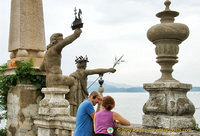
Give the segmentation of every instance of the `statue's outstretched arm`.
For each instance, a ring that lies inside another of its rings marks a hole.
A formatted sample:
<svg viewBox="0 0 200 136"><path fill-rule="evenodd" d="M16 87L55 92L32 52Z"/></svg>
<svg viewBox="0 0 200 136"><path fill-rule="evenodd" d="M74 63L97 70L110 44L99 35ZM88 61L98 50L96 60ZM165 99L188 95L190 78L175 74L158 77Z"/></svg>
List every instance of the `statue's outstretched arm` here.
<svg viewBox="0 0 200 136"><path fill-rule="evenodd" d="M80 29L76 29L73 34L65 38L56 45L56 50L59 52L61 52L64 47L71 43L79 37L82 32L82 30Z"/></svg>
<svg viewBox="0 0 200 136"><path fill-rule="evenodd" d="M113 68L106 69L100 68L100 69L86 70L85 69L85 74L88 75L99 74L103 74L109 72L113 73L117 70Z"/></svg>

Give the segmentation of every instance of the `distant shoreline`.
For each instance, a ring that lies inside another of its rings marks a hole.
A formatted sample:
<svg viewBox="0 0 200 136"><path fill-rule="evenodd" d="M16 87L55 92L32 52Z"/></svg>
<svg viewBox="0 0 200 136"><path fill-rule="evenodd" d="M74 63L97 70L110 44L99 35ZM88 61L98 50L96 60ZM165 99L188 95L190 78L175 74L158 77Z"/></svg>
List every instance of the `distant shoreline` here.
<svg viewBox="0 0 200 136"><path fill-rule="evenodd" d="M109 91L105 91L102 93L148 93L148 91L142 91L134 92L136 91L130 92L116 92L112 91L108 92ZM187 92L200 92L200 91L195 91L190 90L190 91Z"/></svg>
<svg viewBox="0 0 200 136"><path fill-rule="evenodd" d="M138 87L124 88L119 88L112 86L105 86L107 85L103 86L104 90L104 92L113 93L119 93L117 92L124 93L130 93L128 92L132 93L145 92L143 93L147 92L149 91L147 91L142 87ZM200 92L200 87L193 87L192 89L187 92ZM98 87L94 87L92 88L91 88L88 90L90 93L95 90L98 90Z"/></svg>
<svg viewBox="0 0 200 136"><path fill-rule="evenodd" d="M131 93L134 92L132 93L137 92L148 92L141 86L133 86L125 84L117 83L110 82L106 82L103 84L104 92L113 93L120 92L124 93L128 92L126 93L131 92ZM97 91L99 87L100 86L98 82L95 82L94 85L92 81L88 81L88 85L89 87L92 83L93 85L89 88L88 89L88 90L90 93L95 90ZM200 87L193 86L191 90L188 92L200 92Z"/></svg>

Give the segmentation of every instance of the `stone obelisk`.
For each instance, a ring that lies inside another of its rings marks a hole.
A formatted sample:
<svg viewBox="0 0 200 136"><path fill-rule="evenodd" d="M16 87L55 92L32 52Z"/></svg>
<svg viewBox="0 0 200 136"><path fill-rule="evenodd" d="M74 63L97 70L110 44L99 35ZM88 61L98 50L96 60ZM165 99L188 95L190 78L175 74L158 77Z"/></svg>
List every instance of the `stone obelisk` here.
<svg viewBox="0 0 200 136"><path fill-rule="evenodd" d="M175 17L179 15L179 13L175 11L170 10L169 5L170 7L171 1L167 0L165 2L166 7L164 11L160 12L155 16L161 18L161 24L158 24L152 27L148 30L147 35L148 39L155 44L156 48L155 49L157 57L157 63L161 66L161 70L162 75L160 79L156 80L154 83L144 84L144 88L149 92L150 96L148 101L144 104L143 110L145 114L143 117L143 125L147 127L160 128L167 128L172 129L176 128L180 129L185 128L193 128L193 122L194 120L193 115L195 111L194 106L187 96L187 92L192 88L191 84L180 83L179 81L172 77L173 68L172 70L173 65L178 62L177 57L179 50L179 44L185 40L189 35L189 29L186 25L179 23L174 23Z"/></svg>
<svg viewBox="0 0 200 136"><path fill-rule="evenodd" d="M9 44L8 51L11 52L10 57L11 61L16 60L26 60L30 58L30 57L34 59L34 66L39 67L44 55L45 45L44 23L43 14L42 0L12 0L11 3L11 8L10 27Z"/></svg>
<svg viewBox="0 0 200 136"><path fill-rule="evenodd" d="M42 0L12 0L11 3L10 31L9 40L9 44L8 51L11 52L10 56L10 60L8 60L8 68L5 72L5 74L15 74L14 69L11 64L17 60L23 60L28 61L31 57L34 63L34 67L39 67L43 59L45 47L44 22L43 17L43 13ZM37 89L33 84L23 83L19 83L15 86L11 87L8 92L7 101L7 136L37 136L37 128L33 122L33 118L38 115L38 104L41 98L41 92L37 90Z"/></svg>

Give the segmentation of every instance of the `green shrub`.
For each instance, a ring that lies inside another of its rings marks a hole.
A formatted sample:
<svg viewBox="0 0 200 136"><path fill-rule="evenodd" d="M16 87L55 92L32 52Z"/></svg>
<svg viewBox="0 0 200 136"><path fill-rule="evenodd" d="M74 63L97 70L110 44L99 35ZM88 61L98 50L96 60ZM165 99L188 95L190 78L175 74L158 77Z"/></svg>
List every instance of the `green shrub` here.
<svg viewBox="0 0 200 136"><path fill-rule="evenodd" d="M6 128L2 129L0 129L0 136L7 136Z"/></svg>
<svg viewBox="0 0 200 136"><path fill-rule="evenodd" d="M39 91L42 87L45 87L45 76L43 75L39 75L33 67L33 62L31 58L30 61L27 62L23 61L15 61L15 63L11 65L14 66L16 68L15 71L16 74L12 75L3 75L3 73L6 69L7 68L7 64L0 66L0 110L3 111L3 110L6 111L7 109L6 102L7 104L7 98L8 90L9 90L11 86L16 86L17 82L24 83L30 83L36 86ZM2 117L6 118L6 113L5 113L1 115Z"/></svg>
<svg viewBox="0 0 200 136"><path fill-rule="evenodd" d="M194 128L194 130L199 131L200 131L199 125L200 124L196 123L195 119L193 122Z"/></svg>

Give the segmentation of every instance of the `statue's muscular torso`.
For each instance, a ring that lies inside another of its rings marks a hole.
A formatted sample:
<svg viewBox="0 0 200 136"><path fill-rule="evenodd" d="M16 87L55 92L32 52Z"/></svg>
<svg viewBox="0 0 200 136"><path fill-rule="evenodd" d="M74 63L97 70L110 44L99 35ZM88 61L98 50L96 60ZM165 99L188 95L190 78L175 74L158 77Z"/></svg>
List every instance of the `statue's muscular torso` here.
<svg viewBox="0 0 200 136"><path fill-rule="evenodd" d="M48 74L62 74L61 67L60 69L61 63L61 53L58 53L56 49L55 50L56 46L55 44L54 46L47 50L46 54L45 55L44 60L45 66L44 66L47 73Z"/></svg>
<svg viewBox="0 0 200 136"><path fill-rule="evenodd" d="M51 44L45 54L43 62L40 68L42 71L46 71L46 86L49 87L56 87L71 86L73 83L73 79L62 75L62 71L60 65L61 67L61 53L63 48L71 43L79 37L82 31L80 29L76 29L73 34L63 39L62 34L61 36L58 32L57 37L57 41L54 42L56 43L51 43Z"/></svg>

